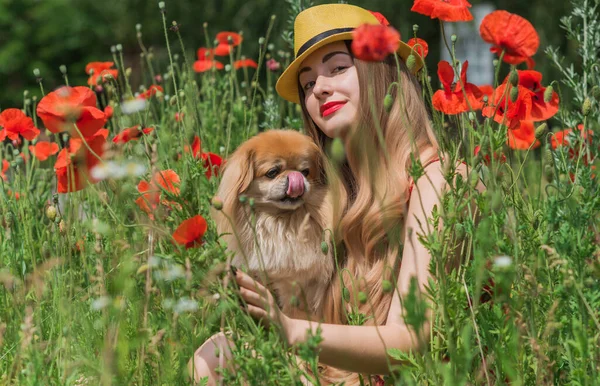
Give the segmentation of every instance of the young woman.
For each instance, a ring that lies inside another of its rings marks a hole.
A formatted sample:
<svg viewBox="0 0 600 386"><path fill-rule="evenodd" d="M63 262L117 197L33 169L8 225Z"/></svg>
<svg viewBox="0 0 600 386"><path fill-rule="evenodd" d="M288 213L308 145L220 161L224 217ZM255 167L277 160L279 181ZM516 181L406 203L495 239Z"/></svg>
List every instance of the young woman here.
<svg viewBox="0 0 600 386"><path fill-rule="evenodd" d="M392 55L380 62L365 62L354 57L350 47L353 30L364 23L379 24L381 18L362 8L345 4L331 4L312 7L299 14L295 22L295 59L278 80L277 91L284 99L301 104L306 131L326 151L336 137L342 141L346 159L335 172L330 173L330 185L334 192L334 237L338 245L337 270L324 303L324 323L289 318L281 312L269 290L238 269L235 275L242 297L248 304L248 312L255 318L280 324L285 339L292 345L304 341L310 332L321 328L320 361L324 368L320 378L323 383L347 381L347 385L359 383L358 374L388 374L393 363L386 350L392 348L408 351L421 350L429 339L429 321L417 334L404 322L401 299L408 294L411 278L415 278L422 293L430 277L429 267L431 255L419 240L419 236L434 231L428 222L434 206L438 206L446 184L438 154L438 147L417 80L404 64L412 49L402 42L397 52L398 60ZM196 379L207 375L216 380L214 350L215 344L224 349L227 340L221 335L208 340L195 354ZM354 308L368 318L363 325L348 325L348 313ZM411 180L409 169L417 160L424 166L424 175L416 181ZM383 102L392 82L398 82L391 90L394 102L388 113ZM422 61L415 52L414 71L421 69ZM456 171L466 176L466 166L458 165Z"/></svg>

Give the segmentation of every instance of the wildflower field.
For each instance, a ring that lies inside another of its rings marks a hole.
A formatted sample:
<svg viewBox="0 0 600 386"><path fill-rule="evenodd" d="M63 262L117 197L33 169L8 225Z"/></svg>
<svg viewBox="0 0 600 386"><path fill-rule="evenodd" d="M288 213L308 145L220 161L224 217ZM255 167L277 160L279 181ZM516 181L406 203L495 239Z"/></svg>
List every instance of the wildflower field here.
<svg viewBox="0 0 600 386"><path fill-rule="evenodd" d="M274 328L266 329L243 311L226 279L228 256L209 214L224 162L240 143L260 131L276 128L304 129L299 108L276 95L273 85L294 54L269 43L274 34L291 32L273 30L274 20L259 41L259 55L251 58L244 53L243 34L204 30L204 47L183 47L185 28L168 19L168 3L159 2L155 14L163 23L165 41L144 41L141 24L131 31L138 39L143 66L131 69L119 44L85 68L60 67L64 85L50 90L41 71L33 71L40 90L24 93L22 105L1 107L0 118L2 172L0 182L0 385L191 384L186 367L195 350L212 334L229 330L235 339L236 372L224 371L224 384L297 385L302 375L320 384L299 366L293 353L308 363L316 363L318 335L291 352ZM571 15L556 21L580 54L577 63L566 62L556 47L540 47L535 25L515 14L500 9L484 17L479 34L495 54L495 85L469 84L468 62L454 55L455 36L446 36L453 61L428 62L426 42L419 37L418 25L403 40L425 58L425 67L417 74L441 147L454 160L462 160L469 165L469 179L456 178L448 162L449 190L430 227L443 220L443 230L421 240L432 253L431 271L440 279L427 289L435 315L430 342L423 353L389 352L391 358L402 361L386 379L386 385L495 385L600 384L600 187L595 169L600 163L600 12L598 0L574 0ZM466 22L470 14L464 0L450 11L435 0L415 0L413 11L432 17L431 23ZM404 303L407 323L418 331L424 320L425 303L413 293ZM368 31L356 31L356 55L367 55L381 49ZM561 79L547 79L537 70L535 61L549 61L561 72ZM462 265L449 275L442 272L452 250L462 251ZM348 297L349 309L369 300L363 292ZM87 84L69 83L72 71L90 75ZM156 59L151 47L166 46L166 60ZM416 179L424 173L417 161L409 172ZM287 1L291 13L298 12L301 2ZM474 189L479 178L487 187L483 194ZM356 314L351 323L368 323L368 319ZM373 104L394 103L387 99Z"/></svg>

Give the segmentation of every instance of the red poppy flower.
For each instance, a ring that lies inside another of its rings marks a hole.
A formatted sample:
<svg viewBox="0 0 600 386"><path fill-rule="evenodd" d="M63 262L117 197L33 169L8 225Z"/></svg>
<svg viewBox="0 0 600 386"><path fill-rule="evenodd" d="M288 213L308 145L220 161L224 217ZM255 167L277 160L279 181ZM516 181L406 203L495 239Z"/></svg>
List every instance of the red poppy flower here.
<svg viewBox="0 0 600 386"><path fill-rule="evenodd" d="M239 60L235 61L233 65L236 70L241 68L248 67L256 68L259 66L258 65L254 60L250 59L241 59L243 60Z"/></svg>
<svg viewBox="0 0 600 386"><path fill-rule="evenodd" d="M158 85L154 85L150 85L148 89L138 95L138 98L146 99L150 99L152 96L156 95L157 91L163 93L164 91L162 87Z"/></svg>
<svg viewBox="0 0 600 386"><path fill-rule="evenodd" d="M214 50L212 49L207 48L203 47L200 47L197 51L197 57L199 61L207 60L211 60L214 59Z"/></svg>
<svg viewBox="0 0 600 386"><path fill-rule="evenodd" d="M435 92L432 99L433 107L437 110L446 114L453 115L471 110L477 110L481 108L483 95L479 88L473 84L467 82L467 78L466 74L468 66L468 61L465 61L461 69L460 82L454 83L454 70L448 62L441 60L438 64L438 75L443 86L443 90L439 90ZM464 96L466 93L467 99Z"/></svg>
<svg viewBox="0 0 600 386"><path fill-rule="evenodd" d="M9 108L0 113L0 127L4 127L0 134L0 140L4 140L7 137L12 140L19 140L19 136L31 141L37 137L40 132L34 125L32 118L27 116L22 110L15 108Z"/></svg>
<svg viewBox="0 0 600 386"><path fill-rule="evenodd" d="M531 115L534 121L547 120L557 113L559 106L559 98L557 93L553 91L551 99L547 104L544 100L544 95L546 88L541 86L542 74L537 71L531 70L518 71L519 81L519 85L531 91L532 103ZM508 76L504 81L504 83L508 83Z"/></svg>
<svg viewBox="0 0 600 386"><path fill-rule="evenodd" d="M380 24L364 24L353 30L353 38L351 46L353 52L356 58L367 61L382 61L389 55L393 53L398 49L400 42L400 33L393 28Z"/></svg>
<svg viewBox="0 0 600 386"><path fill-rule="evenodd" d="M382 25L389 26L390 24L389 22L381 13L373 11L368 11L372 14L373 14Z"/></svg>
<svg viewBox="0 0 600 386"><path fill-rule="evenodd" d="M186 249L202 246L203 242L202 239L207 229L207 222L201 215L197 215L189 219L183 221L175 231L172 236L174 240L177 244L184 245Z"/></svg>
<svg viewBox="0 0 600 386"><path fill-rule="evenodd" d="M433 19L437 18L443 21L453 22L464 21L469 21L474 18L468 9L472 5L466 0L415 0L413 5L411 11L419 13L424 15L429 16Z"/></svg>
<svg viewBox="0 0 600 386"><path fill-rule="evenodd" d="M96 96L94 92L86 87L77 86L79 87L63 87L44 96L40 101L37 108L37 114L42 120L47 129L54 133L65 131L70 131L73 136L79 136L76 130L72 127L71 122L75 122L77 127L84 137L90 137L103 127L106 121L105 113L96 107Z"/></svg>
<svg viewBox="0 0 600 386"><path fill-rule="evenodd" d="M518 129L522 120L536 120L531 116L532 100L531 92L524 87L518 85L518 94L517 99L513 102L509 96L511 84L501 84L494 92L487 105L483 108L482 113L484 117L493 117L495 121L506 126L511 129ZM510 89L507 91L507 86Z"/></svg>
<svg viewBox="0 0 600 386"><path fill-rule="evenodd" d="M181 112L176 112L174 116L176 122L179 122L183 120L185 114L183 112L179 113Z"/></svg>
<svg viewBox="0 0 600 386"><path fill-rule="evenodd" d="M10 164L7 160L3 159L2 162L2 171L0 175L0 177L4 180L6 180L7 179L6 172L8 169L10 165Z"/></svg>
<svg viewBox="0 0 600 386"><path fill-rule="evenodd" d="M50 155L56 154L59 150L58 144L45 141L39 141L33 146L29 146L29 151L40 161L44 161L48 159Z"/></svg>
<svg viewBox="0 0 600 386"><path fill-rule="evenodd" d="M531 146L533 144L532 148L536 148L540 146L540 141L535 138L535 129L533 121L527 121L523 120L520 124L519 128L512 130L508 130L507 136L507 143L510 148L520 150L528 150Z"/></svg>
<svg viewBox="0 0 600 386"><path fill-rule="evenodd" d="M407 43L410 47L414 47L414 51L423 59L427 56L428 52L428 45L425 40L418 38L410 38Z"/></svg>
<svg viewBox="0 0 600 386"><path fill-rule="evenodd" d="M137 125L132 127L125 129L118 134L113 138L113 142L117 144L123 144L128 142L132 140L137 140L144 134L149 134L155 129L151 127L149 128L145 128L141 130L139 129L140 125Z"/></svg>
<svg viewBox="0 0 600 386"><path fill-rule="evenodd" d="M488 96L488 100L493 96L494 90L494 89L492 85L480 85L478 87L484 96Z"/></svg>
<svg viewBox="0 0 600 386"><path fill-rule="evenodd" d="M216 40L217 40L219 44L226 44L230 45L234 47L238 46L243 40L242 36L239 34L235 32L227 31L221 31L223 32L219 32L216 36Z"/></svg>
<svg viewBox="0 0 600 386"><path fill-rule="evenodd" d="M220 70L224 68L223 64L215 60L199 60L194 62L193 67L194 71L197 72L205 72L213 68L213 67L217 69L218 70Z"/></svg>
<svg viewBox="0 0 600 386"><path fill-rule="evenodd" d="M118 69L111 69L115 62L92 62L87 64L85 70L86 74L90 75L88 82L89 86L97 86L98 77L108 74L112 75L116 79L118 75Z"/></svg>
<svg viewBox="0 0 600 386"><path fill-rule="evenodd" d="M94 183L98 182L89 175L89 171L95 167L101 160L97 157L102 157L106 140L108 136L108 129L102 129L97 131L94 135L84 139L76 138L70 138L68 146L61 150L54 166L58 182L58 193L64 193L77 191L84 188L90 183ZM82 142L86 140L87 146ZM89 151L88 145L92 152Z"/></svg>
<svg viewBox="0 0 600 386"><path fill-rule="evenodd" d="M505 155L501 154L495 153L493 158L501 163L506 163L507 159ZM491 162L490 156L487 154L483 156L484 161L486 165L489 165ZM478 144L474 149L474 154L476 157L479 153L481 148Z"/></svg>
<svg viewBox="0 0 600 386"><path fill-rule="evenodd" d="M553 133L551 136L551 145L553 149L556 149L560 146L570 146L569 138L568 137L575 131L571 128L557 132ZM594 135L592 130L588 130L586 134L584 131L584 125L580 123L577 127L577 130L580 131L580 134L583 140L587 140L589 135L590 137ZM575 156L577 154L573 151L571 151L571 156ZM591 137L590 140L591 143Z"/></svg>
<svg viewBox="0 0 600 386"><path fill-rule="evenodd" d="M218 155L210 152L206 153L202 152L201 147L201 143L200 138L196 135L193 141L191 146L184 146L184 150L186 153L191 151L192 155L195 159L202 159L204 168L207 169L205 174L207 179L210 179L213 175L217 177L221 166L222 166L223 162L222 158Z"/></svg>
<svg viewBox="0 0 600 386"><path fill-rule="evenodd" d="M114 113L114 108L109 105L107 106L106 106L104 110L105 116L106 121L108 121L112 117Z"/></svg>
<svg viewBox="0 0 600 386"><path fill-rule="evenodd" d="M151 181L149 182L143 180L138 184L137 189L142 195L135 201L138 206L149 215L152 220L154 219L153 213L161 202L168 207L173 203L167 200L161 200L162 189L167 191L176 196L180 195L179 183L180 185L180 179L176 172L170 169L155 173Z"/></svg>
<svg viewBox="0 0 600 386"><path fill-rule="evenodd" d="M490 51L499 55L504 49L503 61L507 63L515 65L526 61L529 67L532 68L534 63L531 57L537 52L539 45L539 37L535 29L530 22L518 15L502 10L496 10L485 16L480 25L480 34L483 40L493 45L490 49Z"/></svg>

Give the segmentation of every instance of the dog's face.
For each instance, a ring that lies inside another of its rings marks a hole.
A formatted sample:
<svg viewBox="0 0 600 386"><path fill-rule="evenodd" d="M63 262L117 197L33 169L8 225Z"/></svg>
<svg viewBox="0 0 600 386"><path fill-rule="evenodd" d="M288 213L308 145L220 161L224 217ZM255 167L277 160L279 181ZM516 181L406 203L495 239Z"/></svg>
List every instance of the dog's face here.
<svg viewBox="0 0 600 386"><path fill-rule="evenodd" d="M219 195L221 196L233 193L236 197L242 194L254 199L256 210L265 210L274 209L278 212L282 211L294 210L307 203L318 205L323 196L325 189L324 175L322 163L322 154L318 146L307 136L295 131L287 130L272 130L262 133L248 140L240 146L227 162L223 174Z"/></svg>

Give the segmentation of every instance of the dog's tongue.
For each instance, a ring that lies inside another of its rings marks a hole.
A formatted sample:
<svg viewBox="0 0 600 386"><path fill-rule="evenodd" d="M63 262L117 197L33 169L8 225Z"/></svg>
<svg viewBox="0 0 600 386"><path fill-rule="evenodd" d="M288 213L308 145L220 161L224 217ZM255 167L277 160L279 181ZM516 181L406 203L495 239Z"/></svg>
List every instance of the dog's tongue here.
<svg viewBox="0 0 600 386"><path fill-rule="evenodd" d="M299 172L295 171L288 174L288 186L287 195L293 198L301 196L304 192L304 176Z"/></svg>

